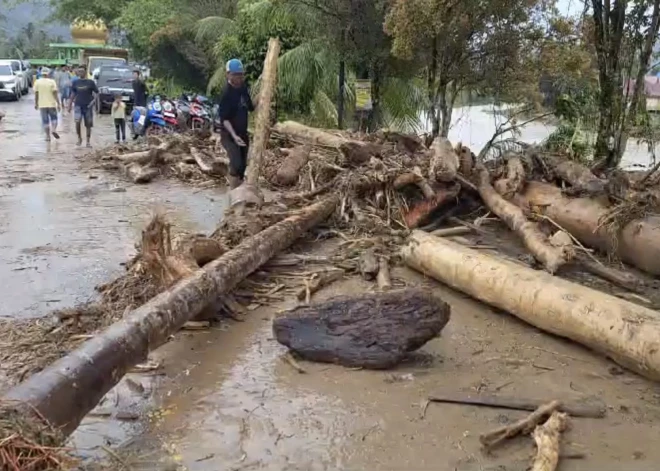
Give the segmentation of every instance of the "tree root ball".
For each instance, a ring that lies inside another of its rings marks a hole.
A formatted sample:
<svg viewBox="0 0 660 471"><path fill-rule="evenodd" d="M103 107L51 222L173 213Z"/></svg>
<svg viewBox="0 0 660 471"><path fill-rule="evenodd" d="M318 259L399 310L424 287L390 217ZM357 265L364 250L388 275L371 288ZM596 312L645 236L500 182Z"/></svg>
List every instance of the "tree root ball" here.
<svg viewBox="0 0 660 471"><path fill-rule="evenodd" d="M278 342L286 346L304 359L317 362L334 363L349 367L361 367L371 369L387 369L395 366L410 352L417 350L430 340L438 336L450 318L450 306L427 289L407 289L395 291L338 297L325 302L294 308L273 322L274 335Z"/></svg>

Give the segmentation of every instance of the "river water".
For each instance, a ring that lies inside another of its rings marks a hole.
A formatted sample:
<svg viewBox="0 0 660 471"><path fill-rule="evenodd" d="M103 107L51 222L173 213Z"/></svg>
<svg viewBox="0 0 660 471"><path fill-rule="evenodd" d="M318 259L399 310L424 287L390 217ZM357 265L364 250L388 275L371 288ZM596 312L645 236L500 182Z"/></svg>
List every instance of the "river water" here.
<svg viewBox="0 0 660 471"><path fill-rule="evenodd" d="M491 105L482 105L456 108L453 112L451 129L448 137L454 143L459 141L471 148L473 152L478 153L491 138L497 127L502 125L505 118L499 113L500 109L496 109ZM621 164L623 168L645 168L651 165L652 160L647 145L630 139ZM520 129L520 133L516 138L521 141L531 144L540 144L554 131L555 126L540 121L536 121L526 125ZM512 132L502 134L501 139L514 137Z"/></svg>

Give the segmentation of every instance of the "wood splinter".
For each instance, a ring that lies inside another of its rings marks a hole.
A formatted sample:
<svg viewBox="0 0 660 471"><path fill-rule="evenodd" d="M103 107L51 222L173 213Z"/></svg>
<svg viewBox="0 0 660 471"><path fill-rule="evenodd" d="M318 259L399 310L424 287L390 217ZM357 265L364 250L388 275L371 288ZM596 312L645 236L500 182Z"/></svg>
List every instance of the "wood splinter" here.
<svg viewBox="0 0 660 471"><path fill-rule="evenodd" d="M533 437L537 447L537 451L531 471L555 471L557 467L560 457L559 453L560 449L559 441L561 433L567 428L568 422L568 418L567 414L554 411L545 423L536 427L533 433Z"/></svg>
<svg viewBox="0 0 660 471"><path fill-rule="evenodd" d="M560 402L555 400L549 403L542 405L525 418L509 425L503 426L489 432L485 433L480 436L480 441L486 450L490 450L506 440L522 434L529 434L550 415L559 409L561 405Z"/></svg>

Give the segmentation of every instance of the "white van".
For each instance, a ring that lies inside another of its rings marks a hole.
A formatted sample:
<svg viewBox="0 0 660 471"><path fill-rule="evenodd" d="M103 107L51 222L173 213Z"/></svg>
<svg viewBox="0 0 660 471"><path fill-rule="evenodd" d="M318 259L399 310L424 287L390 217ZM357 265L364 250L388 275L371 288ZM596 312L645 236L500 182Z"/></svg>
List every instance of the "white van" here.
<svg viewBox="0 0 660 471"><path fill-rule="evenodd" d="M22 61L17 59L0 59L0 65L9 65L12 69L17 77L19 77L19 91L21 95L27 94L29 90L29 73L26 67Z"/></svg>

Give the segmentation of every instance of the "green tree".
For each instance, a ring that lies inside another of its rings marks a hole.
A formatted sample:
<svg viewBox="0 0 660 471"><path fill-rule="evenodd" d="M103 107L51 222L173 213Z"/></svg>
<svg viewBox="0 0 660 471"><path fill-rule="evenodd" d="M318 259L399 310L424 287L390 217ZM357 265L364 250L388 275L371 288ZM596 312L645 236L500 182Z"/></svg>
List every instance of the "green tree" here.
<svg viewBox="0 0 660 471"><path fill-rule="evenodd" d="M393 37L393 51L396 56L411 59L423 65L428 99L428 117L431 122L433 136L448 134L453 108L459 95L465 91L474 91L491 95L498 99L520 99L521 92L537 91L528 51L533 51L540 34L537 16L541 13L543 5L535 0L467 0L460 2L448 0L394 0L386 19L386 31Z"/></svg>

